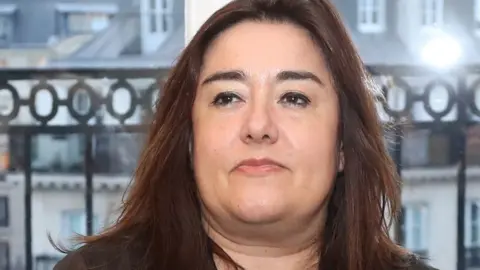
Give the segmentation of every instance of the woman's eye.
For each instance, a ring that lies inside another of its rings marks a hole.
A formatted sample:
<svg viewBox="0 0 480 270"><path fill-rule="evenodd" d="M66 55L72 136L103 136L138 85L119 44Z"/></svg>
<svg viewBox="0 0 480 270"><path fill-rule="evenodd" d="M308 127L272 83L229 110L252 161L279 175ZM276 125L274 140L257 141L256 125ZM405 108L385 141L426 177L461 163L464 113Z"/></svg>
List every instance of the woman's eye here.
<svg viewBox="0 0 480 270"><path fill-rule="evenodd" d="M223 92L216 95L212 103L212 105L217 106L227 106L233 103L240 101L241 99L237 94L230 92Z"/></svg>
<svg viewBox="0 0 480 270"><path fill-rule="evenodd" d="M292 106L300 107L304 107L308 106L311 102L310 99L303 94L294 92L290 92L285 94L281 97L281 98L280 102L287 105Z"/></svg>

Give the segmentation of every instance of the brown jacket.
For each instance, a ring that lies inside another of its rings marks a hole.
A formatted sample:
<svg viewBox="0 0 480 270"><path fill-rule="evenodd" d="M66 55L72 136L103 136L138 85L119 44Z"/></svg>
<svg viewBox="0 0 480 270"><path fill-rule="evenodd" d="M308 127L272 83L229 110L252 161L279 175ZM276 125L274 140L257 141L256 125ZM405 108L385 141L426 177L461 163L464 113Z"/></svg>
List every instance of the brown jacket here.
<svg viewBox="0 0 480 270"><path fill-rule="evenodd" d="M140 258L142 254L135 254L126 250L126 249L117 247L102 245L88 245L70 253L61 260L54 268L54 270L133 270L138 269L135 265L137 263L134 258ZM409 269L404 270L437 270L428 266L419 260L416 260Z"/></svg>

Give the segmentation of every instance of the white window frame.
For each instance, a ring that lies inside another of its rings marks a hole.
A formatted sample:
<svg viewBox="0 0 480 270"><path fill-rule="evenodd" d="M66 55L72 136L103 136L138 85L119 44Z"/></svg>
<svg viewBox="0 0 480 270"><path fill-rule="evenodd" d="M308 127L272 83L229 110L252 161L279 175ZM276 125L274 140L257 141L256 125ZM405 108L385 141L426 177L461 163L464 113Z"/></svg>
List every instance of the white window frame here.
<svg viewBox="0 0 480 270"><path fill-rule="evenodd" d="M172 31L173 21L173 10L174 0L144 0L144 10L146 14L147 18L148 26L148 30L151 34L166 33Z"/></svg>
<svg viewBox="0 0 480 270"><path fill-rule="evenodd" d="M474 13L474 32L477 37L480 37L480 0L475 0Z"/></svg>
<svg viewBox="0 0 480 270"><path fill-rule="evenodd" d="M443 24L444 14L444 0L421 0L420 4L421 6L421 18L420 22L423 27L437 27L442 25Z"/></svg>
<svg viewBox="0 0 480 270"><path fill-rule="evenodd" d="M418 203L408 203L403 206L404 211L403 215L404 217L404 247L414 252L428 252L429 232L429 208L427 204L422 202ZM418 230L419 236L415 235L415 230ZM419 220L415 219L416 215L419 215Z"/></svg>
<svg viewBox="0 0 480 270"><path fill-rule="evenodd" d="M359 31L365 33L380 33L385 31L386 25L385 27L386 21L386 0L358 0L357 3L358 6L357 11L357 23ZM376 22L373 21L375 11L378 17ZM361 16L365 14L366 22L362 21L363 16Z"/></svg>

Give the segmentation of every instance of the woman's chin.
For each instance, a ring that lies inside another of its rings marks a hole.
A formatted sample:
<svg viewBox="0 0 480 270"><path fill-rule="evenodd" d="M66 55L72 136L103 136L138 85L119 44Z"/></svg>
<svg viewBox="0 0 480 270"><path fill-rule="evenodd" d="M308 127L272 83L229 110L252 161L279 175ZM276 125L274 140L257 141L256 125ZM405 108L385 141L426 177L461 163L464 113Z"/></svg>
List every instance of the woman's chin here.
<svg viewBox="0 0 480 270"><path fill-rule="evenodd" d="M265 224L277 222L283 218L288 212L287 208L288 208L284 197L272 193L268 194L263 194L263 196L252 196L252 194L244 194L247 196L239 196L240 194L231 199L232 214L239 220L244 223L259 224Z"/></svg>

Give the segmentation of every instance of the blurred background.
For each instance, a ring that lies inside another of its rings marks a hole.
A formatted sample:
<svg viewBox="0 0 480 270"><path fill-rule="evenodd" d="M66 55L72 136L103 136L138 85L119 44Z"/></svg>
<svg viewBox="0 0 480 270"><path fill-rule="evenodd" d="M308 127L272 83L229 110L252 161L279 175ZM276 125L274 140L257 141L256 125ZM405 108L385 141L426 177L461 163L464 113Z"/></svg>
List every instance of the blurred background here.
<svg viewBox="0 0 480 270"><path fill-rule="evenodd" d="M209 15L204 7L226 1L196 0L0 0L0 270L15 270L50 269L63 255L55 251L48 241L48 234L68 246L68 239L75 234L93 234L114 221L136 164L146 128L143 124L150 119L156 97L162 83L186 42L185 33L189 23ZM402 176L403 209L400 221L392 231L392 237L417 254L430 258L432 265L442 270L480 269L480 106L480 5L480 0L333 0L339 11L367 67L387 97L386 102L378 101L378 111L386 127L396 126L385 131L386 142Z"/></svg>

